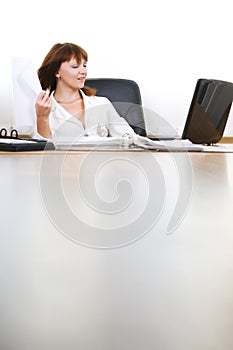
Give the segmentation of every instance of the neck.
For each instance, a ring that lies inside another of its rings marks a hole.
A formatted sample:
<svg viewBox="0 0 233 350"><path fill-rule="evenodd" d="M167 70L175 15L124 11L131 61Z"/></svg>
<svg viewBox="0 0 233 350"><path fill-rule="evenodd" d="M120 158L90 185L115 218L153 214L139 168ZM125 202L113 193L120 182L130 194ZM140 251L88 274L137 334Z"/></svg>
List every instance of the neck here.
<svg viewBox="0 0 233 350"><path fill-rule="evenodd" d="M60 103L66 104L73 103L77 101L81 100L81 97L77 97L71 100L60 100L56 99L57 102Z"/></svg>
<svg viewBox="0 0 233 350"><path fill-rule="evenodd" d="M67 95L67 97L63 97L63 96L58 94L54 94L54 97L58 103L62 103L67 104L76 102L82 99L82 97L80 93L78 91L78 95L74 96L73 95L70 99Z"/></svg>

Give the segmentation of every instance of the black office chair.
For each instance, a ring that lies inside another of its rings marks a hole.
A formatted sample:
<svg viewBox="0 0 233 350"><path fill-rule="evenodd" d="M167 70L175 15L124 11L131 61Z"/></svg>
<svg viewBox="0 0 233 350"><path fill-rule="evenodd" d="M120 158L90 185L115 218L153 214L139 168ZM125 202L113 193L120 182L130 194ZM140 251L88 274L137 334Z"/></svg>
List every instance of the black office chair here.
<svg viewBox="0 0 233 350"><path fill-rule="evenodd" d="M106 97L110 100L121 117L125 118L129 124L134 130L138 134L142 136L146 136L146 131L143 111L140 91L139 87L135 81L126 79L112 78L90 78L86 80L85 85L96 89L96 95Z"/></svg>

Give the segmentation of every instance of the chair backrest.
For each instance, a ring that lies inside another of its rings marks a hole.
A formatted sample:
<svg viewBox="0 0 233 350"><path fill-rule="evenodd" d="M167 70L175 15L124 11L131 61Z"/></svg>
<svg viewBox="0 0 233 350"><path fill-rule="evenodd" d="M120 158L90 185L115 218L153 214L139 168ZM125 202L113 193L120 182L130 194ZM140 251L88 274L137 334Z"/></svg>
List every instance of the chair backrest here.
<svg viewBox="0 0 233 350"><path fill-rule="evenodd" d="M114 78L90 78L86 80L86 86L88 86L96 89L96 95L106 97L110 100L121 117L125 118L129 124L134 130L138 135L146 136L146 130L140 90L138 85L135 81L126 79Z"/></svg>

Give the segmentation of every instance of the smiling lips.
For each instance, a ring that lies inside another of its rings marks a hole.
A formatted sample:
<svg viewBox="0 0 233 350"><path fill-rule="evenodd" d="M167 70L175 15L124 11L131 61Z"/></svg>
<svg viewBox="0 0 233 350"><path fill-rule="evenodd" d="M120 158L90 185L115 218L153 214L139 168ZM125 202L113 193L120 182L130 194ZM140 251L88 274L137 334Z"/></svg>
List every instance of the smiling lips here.
<svg viewBox="0 0 233 350"><path fill-rule="evenodd" d="M78 80L81 81L85 81L85 78L87 77L83 76L81 77L79 77Z"/></svg>

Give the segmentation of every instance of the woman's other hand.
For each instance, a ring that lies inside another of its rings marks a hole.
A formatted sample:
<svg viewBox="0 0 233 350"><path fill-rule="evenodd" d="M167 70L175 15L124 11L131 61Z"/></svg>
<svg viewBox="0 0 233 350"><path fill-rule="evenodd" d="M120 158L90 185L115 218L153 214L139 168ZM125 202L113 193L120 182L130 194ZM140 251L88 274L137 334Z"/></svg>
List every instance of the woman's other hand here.
<svg viewBox="0 0 233 350"><path fill-rule="evenodd" d="M37 130L40 135L44 137L49 138L51 137L51 132L49 124L49 115L51 111L52 105L49 95L49 93L50 92L42 90L44 91L41 91L37 98L35 106L36 110L37 120Z"/></svg>

